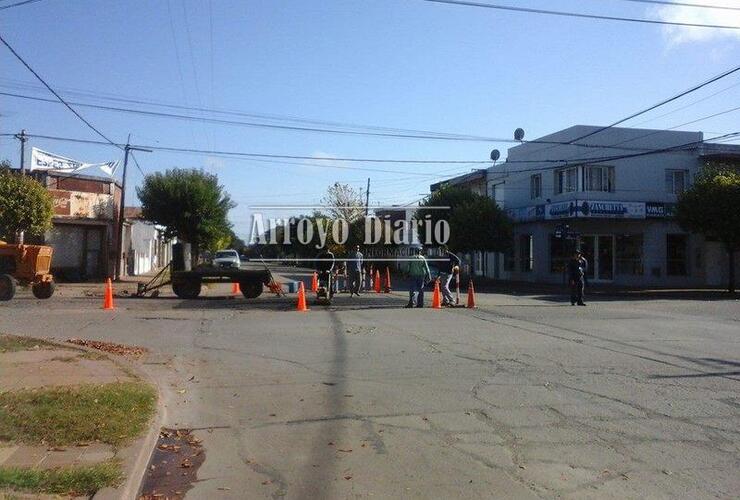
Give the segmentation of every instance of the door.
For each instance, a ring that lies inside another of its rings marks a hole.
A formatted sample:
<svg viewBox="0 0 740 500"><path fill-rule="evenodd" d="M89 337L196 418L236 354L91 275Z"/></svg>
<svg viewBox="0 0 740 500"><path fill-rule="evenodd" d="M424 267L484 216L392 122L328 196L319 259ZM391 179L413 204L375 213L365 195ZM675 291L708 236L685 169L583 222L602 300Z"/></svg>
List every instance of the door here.
<svg viewBox="0 0 740 500"><path fill-rule="evenodd" d="M587 280L596 281L612 281L614 273L614 235L585 235L581 237L581 250L588 263L588 269L586 273Z"/></svg>

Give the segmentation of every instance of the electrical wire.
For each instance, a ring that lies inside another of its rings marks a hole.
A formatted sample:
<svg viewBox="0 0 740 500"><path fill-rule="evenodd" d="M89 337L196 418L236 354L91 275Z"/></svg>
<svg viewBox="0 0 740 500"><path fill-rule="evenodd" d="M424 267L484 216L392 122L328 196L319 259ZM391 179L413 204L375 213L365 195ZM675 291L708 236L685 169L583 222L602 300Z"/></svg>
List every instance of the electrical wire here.
<svg viewBox="0 0 740 500"><path fill-rule="evenodd" d="M627 1L637 3L654 4L670 6L678 6L698 8L714 9L729 10L733 10L740 11L740 7L735 7L718 5L700 4L694 3L676 2L664 0L620 0L623 1Z"/></svg>
<svg viewBox="0 0 740 500"><path fill-rule="evenodd" d="M9 50L41 83L63 104L78 118L87 126L111 145L118 147L119 149L123 149L121 146L116 144L81 115L44 80L13 48L0 34L0 40Z"/></svg>
<svg viewBox="0 0 740 500"><path fill-rule="evenodd" d="M472 7L511 11L522 13L537 14L588 19L641 23L647 24L666 25L690 27L739 30L740 26L721 25L679 22L652 19L612 16L571 12L529 8L462 0L420 0L426 2L467 7Z"/></svg>
<svg viewBox="0 0 740 500"><path fill-rule="evenodd" d="M0 10L11 9L9 8L17 7L37 2L42 0L22 0L24 1L16 2L16 3L3 6L0 7Z"/></svg>

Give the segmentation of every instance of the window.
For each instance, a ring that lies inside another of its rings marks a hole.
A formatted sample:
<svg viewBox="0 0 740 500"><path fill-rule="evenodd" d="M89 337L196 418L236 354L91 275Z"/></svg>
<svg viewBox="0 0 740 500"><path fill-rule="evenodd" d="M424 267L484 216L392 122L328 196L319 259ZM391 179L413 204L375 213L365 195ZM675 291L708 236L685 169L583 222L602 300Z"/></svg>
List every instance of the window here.
<svg viewBox="0 0 740 500"><path fill-rule="evenodd" d="M667 169L665 172L665 185L666 193L680 194L688 188L689 175L688 170L679 170Z"/></svg>
<svg viewBox="0 0 740 500"><path fill-rule="evenodd" d="M572 192L577 190L577 167L571 167L569 168L562 169L555 171L555 194L561 194L567 192Z"/></svg>
<svg viewBox="0 0 740 500"><path fill-rule="evenodd" d="M515 254L514 250L513 245L509 245L504 252L504 271L515 271Z"/></svg>
<svg viewBox="0 0 740 500"><path fill-rule="evenodd" d="M541 197L542 193L542 174L536 174L535 175L531 175L530 180L530 193L531 199L536 199Z"/></svg>
<svg viewBox="0 0 740 500"><path fill-rule="evenodd" d="M669 234L667 237L667 274L675 276L684 276L688 275L688 237L684 234Z"/></svg>
<svg viewBox="0 0 740 500"><path fill-rule="evenodd" d="M604 166L586 166L583 170L584 174L583 191L589 191L614 192L614 167Z"/></svg>
<svg viewBox="0 0 740 500"><path fill-rule="evenodd" d="M635 235L616 235L616 273L623 275L643 275L643 234Z"/></svg>
<svg viewBox="0 0 740 500"><path fill-rule="evenodd" d="M568 260L570 256L568 252L573 250L573 244L569 245L569 241L564 238L557 238L554 234L550 236L550 272L555 273L563 273L565 269Z"/></svg>
<svg viewBox="0 0 740 500"><path fill-rule="evenodd" d="M520 271L525 272L529 272L533 270L533 235L520 235L519 239Z"/></svg>

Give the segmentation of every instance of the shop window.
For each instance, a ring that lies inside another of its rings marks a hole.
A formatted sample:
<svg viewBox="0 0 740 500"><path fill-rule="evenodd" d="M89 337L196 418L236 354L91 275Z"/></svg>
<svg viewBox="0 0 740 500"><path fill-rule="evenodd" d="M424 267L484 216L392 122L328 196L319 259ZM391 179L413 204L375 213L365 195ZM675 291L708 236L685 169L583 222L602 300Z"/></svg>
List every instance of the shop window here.
<svg viewBox="0 0 740 500"><path fill-rule="evenodd" d="M542 193L542 174L535 174L530 176L530 195L531 199L536 199L541 197Z"/></svg>
<svg viewBox="0 0 740 500"><path fill-rule="evenodd" d="M504 271L515 271L515 252L512 244L504 251Z"/></svg>
<svg viewBox="0 0 740 500"><path fill-rule="evenodd" d="M533 268L533 235L520 235L519 239L520 247L519 245L520 263L520 271L525 272L530 272Z"/></svg>
<svg viewBox="0 0 740 500"><path fill-rule="evenodd" d="M606 166L586 166L583 170L584 174L583 191L614 192L614 167Z"/></svg>
<svg viewBox="0 0 740 500"><path fill-rule="evenodd" d="M623 275L643 275L643 234L637 234L635 235L616 235L616 273Z"/></svg>
<svg viewBox="0 0 740 500"><path fill-rule="evenodd" d="M684 170L666 169L665 174L665 187L666 193L676 194L680 194L688 188L689 173L688 170Z"/></svg>
<svg viewBox="0 0 740 500"><path fill-rule="evenodd" d="M688 275L688 236L684 234L669 234L667 237L667 275L678 276L684 276Z"/></svg>
<svg viewBox="0 0 740 500"><path fill-rule="evenodd" d="M572 167L556 170L554 173L555 194L561 194L567 192L573 192L577 190L577 174L578 170L577 167Z"/></svg>
<svg viewBox="0 0 740 500"><path fill-rule="evenodd" d="M564 273L566 265L570 256L568 252L573 249L568 244L568 239L554 237L556 235L550 235L550 272L555 273Z"/></svg>
<svg viewBox="0 0 740 500"><path fill-rule="evenodd" d="M475 275L482 275L483 273L483 253L477 250L474 254L474 271Z"/></svg>

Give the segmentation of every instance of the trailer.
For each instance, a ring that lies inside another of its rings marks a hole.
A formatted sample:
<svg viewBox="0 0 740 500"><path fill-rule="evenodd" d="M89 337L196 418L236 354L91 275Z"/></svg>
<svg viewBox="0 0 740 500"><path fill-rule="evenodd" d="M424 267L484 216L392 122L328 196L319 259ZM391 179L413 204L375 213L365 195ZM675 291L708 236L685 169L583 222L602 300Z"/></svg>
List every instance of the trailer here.
<svg viewBox="0 0 740 500"><path fill-rule="evenodd" d="M136 296L145 296L149 294L154 297L158 296L160 288L170 285L175 295L183 299L195 299L200 295L202 285L210 283L238 283L242 294L245 298L252 299L259 297L263 292L265 286L273 288L274 279L269 269L231 269L206 266L200 267L190 270L172 270L173 266L169 264L147 283L138 283Z"/></svg>

